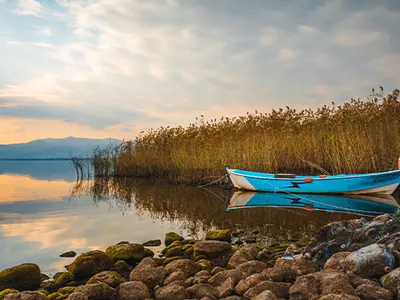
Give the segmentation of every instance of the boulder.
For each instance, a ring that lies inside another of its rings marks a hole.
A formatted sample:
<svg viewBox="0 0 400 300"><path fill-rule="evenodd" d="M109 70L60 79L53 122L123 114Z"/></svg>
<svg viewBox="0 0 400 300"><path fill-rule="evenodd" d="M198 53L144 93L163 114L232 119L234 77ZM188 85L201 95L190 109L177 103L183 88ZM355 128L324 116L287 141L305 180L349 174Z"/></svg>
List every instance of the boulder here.
<svg viewBox="0 0 400 300"><path fill-rule="evenodd" d="M219 295L219 293L217 289L213 286L209 284L195 284L187 289L190 298L195 298L200 299L204 297L208 297L212 299L217 299Z"/></svg>
<svg viewBox="0 0 400 300"><path fill-rule="evenodd" d="M366 283L375 285L380 286L380 284L375 281L369 280L371 279L364 278L351 272L347 272L346 275L347 279L348 277L349 283L354 287L352 288L356 288L361 285Z"/></svg>
<svg viewBox="0 0 400 300"><path fill-rule="evenodd" d="M220 241L231 242L232 237L231 230L211 230L206 233L205 241L206 240L215 240Z"/></svg>
<svg viewBox="0 0 400 300"><path fill-rule="evenodd" d="M314 297L318 297L319 291L319 287L320 273L316 273L318 274L310 274L301 276L297 278L294 284L290 287L289 291L290 299L293 300L304 300L311 299Z"/></svg>
<svg viewBox="0 0 400 300"><path fill-rule="evenodd" d="M201 270L206 270L210 272L213 270L213 264L209 261L205 259L204 259L197 261L197 263Z"/></svg>
<svg viewBox="0 0 400 300"><path fill-rule="evenodd" d="M103 252L99 250L94 250L80 255L75 259L73 263L68 266L68 271L73 274L76 279L86 279L100 272L108 270L113 266L112 261L110 257Z"/></svg>
<svg viewBox="0 0 400 300"><path fill-rule="evenodd" d="M364 283L357 287L356 291L361 300L393 300L393 293L390 291L374 284L368 283Z"/></svg>
<svg viewBox="0 0 400 300"><path fill-rule="evenodd" d="M6 296L6 295L14 293L19 293L19 291L15 289L7 289L0 291L0 300L3 300Z"/></svg>
<svg viewBox="0 0 400 300"><path fill-rule="evenodd" d="M228 263L228 267L234 268L238 266L243 263L250 261L255 260L257 256L259 251L255 246L251 245L247 245L243 246L233 254Z"/></svg>
<svg viewBox="0 0 400 300"><path fill-rule="evenodd" d="M328 294L330 295L325 295L319 298L315 298L317 299L322 300L360 300L360 298L352 295L342 294Z"/></svg>
<svg viewBox="0 0 400 300"><path fill-rule="evenodd" d="M59 274L52 287L55 289L58 289L67 285L74 281L75 279L73 274L69 272L64 272L60 274Z"/></svg>
<svg viewBox="0 0 400 300"><path fill-rule="evenodd" d="M231 246L228 242L214 241L199 241L201 242L196 242L194 245L194 256L204 256L208 258L215 258L228 255L232 252L232 248Z"/></svg>
<svg viewBox="0 0 400 300"><path fill-rule="evenodd" d="M115 288L122 283L125 282L124 278L116 272L114 271L103 271L93 276L88 280L87 284L102 283L104 283L108 285L113 288Z"/></svg>
<svg viewBox="0 0 400 300"><path fill-rule="evenodd" d="M73 292L75 293L71 293L68 297L67 300L88 300L88 297L87 296L83 294L78 292Z"/></svg>
<svg viewBox="0 0 400 300"><path fill-rule="evenodd" d="M59 293L64 295L68 295L74 292L76 288L77 287L70 286L66 286L68 287L63 287L58 290Z"/></svg>
<svg viewBox="0 0 400 300"><path fill-rule="evenodd" d="M200 272L200 267L194 262L188 259L179 259L171 262L167 265L165 266L165 270L169 273L170 273L178 271L182 271L185 275L187 277L189 277L195 275L199 270Z"/></svg>
<svg viewBox="0 0 400 300"><path fill-rule="evenodd" d="M152 258L147 257L143 259L142 259L140 263L133 269L138 270L149 268L154 268L158 267L158 265L156 261Z"/></svg>
<svg viewBox="0 0 400 300"><path fill-rule="evenodd" d="M75 289L75 292L80 293L81 293L86 296L89 300L102 300L115 299L116 297L116 290L104 283L97 283L93 284L90 284L79 286Z"/></svg>
<svg viewBox="0 0 400 300"><path fill-rule="evenodd" d="M15 289L19 291L32 290L39 289L41 282L41 273L39 267L35 264L22 264L4 270L0 272L0 291L7 289Z"/></svg>
<svg viewBox="0 0 400 300"><path fill-rule="evenodd" d="M383 276L382 276L380 280L384 288L391 291L394 295L397 295L400 290L400 268L397 268L395 269L389 273Z"/></svg>
<svg viewBox="0 0 400 300"><path fill-rule="evenodd" d="M168 275L166 279L164 281L163 285L166 286L175 281L182 281L186 280L187 277L185 275L182 271L175 271Z"/></svg>
<svg viewBox="0 0 400 300"><path fill-rule="evenodd" d="M183 252L182 246L177 246L173 247L169 249L168 250L165 254L165 257L169 257L182 256L184 255L184 250Z"/></svg>
<svg viewBox="0 0 400 300"><path fill-rule="evenodd" d="M230 296L223 298L220 299L222 300L241 300L245 299L239 296L233 295L235 296Z"/></svg>
<svg viewBox="0 0 400 300"><path fill-rule="evenodd" d="M71 258L76 256L77 255L75 251L69 251L65 252L58 256L63 257Z"/></svg>
<svg viewBox="0 0 400 300"><path fill-rule="evenodd" d="M288 297L290 284L286 283L280 283L268 281L263 281L248 290L244 295L245 298L251 298L251 299L255 297L266 290L270 290L276 297L281 298L286 298Z"/></svg>
<svg viewBox="0 0 400 300"><path fill-rule="evenodd" d="M175 241L182 241L185 239L182 236L174 232L167 232L165 236L165 246L169 246L170 245Z"/></svg>
<svg viewBox="0 0 400 300"><path fill-rule="evenodd" d="M115 262L113 269L115 271L119 274L125 279L128 279L131 271L132 271L133 267L128 264L124 261L122 260Z"/></svg>
<svg viewBox="0 0 400 300"><path fill-rule="evenodd" d="M236 284L235 290L238 295L242 295L246 293L245 292L259 283L266 280L264 276L261 274L254 274L252 275L240 280L237 285Z"/></svg>
<svg viewBox="0 0 400 300"><path fill-rule="evenodd" d="M331 271L329 270L338 271L345 271L345 264L346 258L352 253L350 252L339 252L334 254L326 261L326 262L324 266L324 271Z"/></svg>
<svg viewBox="0 0 400 300"><path fill-rule="evenodd" d="M4 299L7 300L46 300L48 299L46 295L42 293L35 291L23 291L25 292L14 293L10 293L6 295Z"/></svg>
<svg viewBox="0 0 400 300"><path fill-rule="evenodd" d="M169 286L163 287L156 290L155 295L156 300L181 300L189 298L188 293L184 287L177 285L171 285Z"/></svg>
<svg viewBox="0 0 400 300"><path fill-rule="evenodd" d="M266 278L263 280L270 280L276 282L283 282L284 280L284 272L281 270L277 268L268 268L261 272L262 277Z"/></svg>
<svg viewBox="0 0 400 300"><path fill-rule="evenodd" d="M143 246L148 247L156 247L161 245L161 240L157 239L155 240L150 240L142 244Z"/></svg>
<svg viewBox="0 0 400 300"><path fill-rule="evenodd" d="M347 269L357 274L361 274L365 276L371 277L380 276L385 274L385 267L393 268L395 261L392 252L383 245L373 244L356 251L347 256L345 260L345 264Z"/></svg>
<svg viewBox="0 0 400 300"><path fill-rule="evenodd" d="M144 300L152 297L148 288L143 282L137 281L129 281L131 282L126 282L121 284L118 288L117 290L118 296L119 299L124 300Z"/></svg>
<svg viewBox="0 0 400 300"><path fill-rule="evenodd" d="M213 276L208 280L208 283L214 286L219 286L229 278L232 278L235 286L241 279L245 278L245 274L242 272L236 269L231 269L233 270L228 270L220 272Z"/></svg>
<svg viewBox="0 0 400 300"><path fill-rule="evenodd" d="M237 268L238 270L242 272L247 276L254 274L260 273L266 269L267 269L267 265L264 263L260 261L254 260L240 264Z"/></svg>
<svg viewBox="0 0 400 300"><path fill-rule="evenodd" d="M330 272L322 274L321 283L320 289L321 291L321 295L338 294L344 294L353 296L358 297L357 293L350 283L347 277L347 276L342 273L337 273Z"/></svg>
<svg viewBox="0 0 400 300"><path fill-rule="evenodd" d="M236 281L234 278L230 277L228 278L218 286L217 287L218 292L219 294L218 298L223 298L229 296L233 294L235 290Z"/></svg>
<svg viewBox="0 0 400 300"><path fill-rule="evenodd" d="M161 267L151 268L152 267L146 268L140 268L138 269L136 268L131 272L130 277L130 281L140 281L147 285L148 287L152 289L158 285L161 286L166 278L168 274L168 273L164 268L160 266Z"/></svg>
<svg viewBox="0 0 400 300"><path fill-rule="evenodd" d="M278 298L269 290L267 290L257 295L254 299L255 300L278 300Z"/></svg>
<svg viewBox="0 0 400 300"><path fill-rule="evenodd" d="M145 256L145 249L142 245L133 243L128 243L130 244L122 244L111 246L110 246L106 249L105 253L112 258L114 262L121 260L123 260L127 262L128 263L133 264L138 262L142 260Z"/></svg>

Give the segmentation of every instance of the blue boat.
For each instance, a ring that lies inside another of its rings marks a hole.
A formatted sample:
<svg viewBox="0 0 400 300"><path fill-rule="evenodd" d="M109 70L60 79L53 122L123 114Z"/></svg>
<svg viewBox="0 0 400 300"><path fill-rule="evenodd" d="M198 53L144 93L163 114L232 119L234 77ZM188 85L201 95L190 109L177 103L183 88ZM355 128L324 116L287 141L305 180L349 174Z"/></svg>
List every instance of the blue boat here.
<svg viewBox="0 0 400 300"><path fill-rule="evenodd" d="M316 176L298 176L291 174L275 174L254 172L227 168L227 172L234 186L239 189L244 190L280 193L297 194L301 193L314 194L393 194L400 182L400 170L396 170L384 172L365 174L351 174L349 175L343 174L328 176L324 175Z"/></svg>
<svg viewBox="0 0 400 300"><path fill-rule="evenodd" d="M303 209L309 211L320 210L330 212L340 212L372 217L384 214L395 214L399 206L396 200L390 195L384 195L380 196L374 195L325 195L303 194L298 197L280 193L245 192L237 191L233 195L227 208L227 211L238 209L266 207L281 208L292 208Z"/></svg>

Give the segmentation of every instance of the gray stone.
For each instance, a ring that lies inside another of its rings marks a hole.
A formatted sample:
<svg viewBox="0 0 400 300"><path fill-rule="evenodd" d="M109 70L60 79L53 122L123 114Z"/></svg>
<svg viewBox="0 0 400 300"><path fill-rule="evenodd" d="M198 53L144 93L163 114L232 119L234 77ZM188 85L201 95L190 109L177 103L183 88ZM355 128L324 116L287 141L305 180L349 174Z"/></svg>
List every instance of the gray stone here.
<svg viewBox="0 0 400 300"><path fill-rule="evenodd" d="M117 290L119 299L124 300L144 300L152 297L148 288L143 282L137 281L129 281L131 282L126 282L121 284L118 288Z"/></svg>

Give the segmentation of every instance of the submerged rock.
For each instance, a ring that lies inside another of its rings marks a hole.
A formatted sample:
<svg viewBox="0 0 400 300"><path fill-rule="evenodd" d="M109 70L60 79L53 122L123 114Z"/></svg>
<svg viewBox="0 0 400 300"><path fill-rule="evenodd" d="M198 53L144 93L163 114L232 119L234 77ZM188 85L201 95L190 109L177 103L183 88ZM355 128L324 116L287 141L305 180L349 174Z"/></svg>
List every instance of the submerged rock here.
<svg viewBox="0 0 400 300"><path fill-rule="evenodd" d="M72 264L68 267L68 271L73 274L76 279L86 279L100 272L108 270L112 267L112 261L110 257L103 252L99 250L95 250L83 254L77 257Z"/></svg>
<svg viewBox="0 0 400 300"><path fill-rule="evenodd" d="M20 291L31 290L35 290L39 288L41 283L41 273L39 267L35 264L22 264L4 270L0 272L0 291L7 289L15 289Z"/></svg>
<svg viewBox="0 0 400 300"><path fill-rule="evenodd" d="M71 258L76 256L77 255L75 251L68 251L64 253L58 256L63 257Z"/></svg>
<svg viewBox="0 0 400 300"><path fill-rule="evenodd" d="M157 239L155 240L150 240L142 244L143 246L148 247L154 247L161 246L161 240Z"/></svg>
<svg viewBox="0 0 400 300"><path fill-rule="evenodd" d="M220 241L231 242L232 237L231 232L231 230L227 229L229 230L211 230L206 233L205 241L206 240L215 240Z"/></svg>

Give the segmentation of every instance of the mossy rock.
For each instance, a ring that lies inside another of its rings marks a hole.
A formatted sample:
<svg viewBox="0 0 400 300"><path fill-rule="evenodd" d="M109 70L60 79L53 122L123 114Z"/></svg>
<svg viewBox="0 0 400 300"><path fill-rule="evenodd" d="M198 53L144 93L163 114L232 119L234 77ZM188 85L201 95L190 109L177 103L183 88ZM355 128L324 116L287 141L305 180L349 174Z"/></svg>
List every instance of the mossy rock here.
<svg viewBox="0 0 400 300"><path fill-rule="evenodd" d="M232 237L231 230L227 229L228 230L212 230L207 232L206 235L205 239L208 240L215 240L220 241L231 242Z"/></svg>
<svg viewBox="0 0 400 300"><path fill-rule="evenodd" d="M15 289L20 291L33 290L40 288L41 280L41 273L39 267L35 264L22 264L4 270L0 272L0 291L7 289Z"/></svg>
<svg viewBox="0 0 400 300"><path fill-rule="evenodd" d="M15 289L6 289L0 292L0 300L6 299L4 298L9 294L14 293L18 293L19 291Z"/></svg>
<svg viewBox="0 0 400 300"><path fill-rule="evenodd" d="M147 248L145 248L144 251L144 257L152 257L154 256L154 252L151 250Z"/></svg>
<svg viewBox="0 0 400 300"><path fill-rule="evenodd" d="M185 239L182 236L174 232L167 232L165 236L165 245L168 246L174 242L175 241L182 241Z"/></svg>
<svg viewBox="0 0 400 300"><path fill-rule="evenodd" d="M49 295L48 295L47 299L48 297L48 300L54 300L63 299L65 295L62 294L58 292L55 292L53 293Z"/></svg>
<svg viewBox="0 0 400 300"><path fill-rule="evenodd" d="M125 280L121 275L114 271L104 271L97 274L96 274L88 280L87 284L104 283L113 288L115 288L125 281Z"/></svg>
<svg viewBox="0 0 400 300"><path fill-rule="evenodd" d="M127 263L134 264L142 260L145 256L145 247L140 244L131 243L129 244L123 244L111 246L106 249L105 253L110 257L111 257L114 262L121 260L123 260L127 262Z"/></svg>
<svg viewBox="0 0 400 300"><path fill-rule="evenodd" d="M211 272L214 267L212 263L208 260L204 259L197 261L197 263L201 270L206 270L210 272Z"/></svg>
<svg viewBox="0 0 400 300"><path fill-rule="evenodd" d="M71 286L65 286L67 287L63 287L58 290L58 293L60 293L64 295L68 295L72 293L73 293L76 288L77 287Z"/></svg>
<svg viewBox="0 0 400 300"><path fill-rule="evenodd" d="M171 262L175 260L182 259L182 257L180 256L177 256L173 257L169 257L165 259L164 260L162 264L164 266L165 266Z"/></svg>
<svg viewBox="0 0 400 300"><path fill-rule="evenodd" d="M132 271L133 267L129 265L129 264L122 260L115 262L113 269L115 271L119 274L126 279L127 278L128 278L131 271Z"/></svg>
<svg viewBox="0 0 400 300"><path fill-rule="evenodd" d="M183 256L184 254L184 252L182 250L182 246L176 246L174 247L169 249L165 254L166 257L169 258L167 257Z"/></svg>
<svg viewBox="0 0 400 300"><path fill-rule="evenodd" d="M169 250L173 248L178 246L182 246L181 241L177 240L178 241L175 241L168 246L164 248L161 252L161 254L165 255Z"/></svg>
<svg viewBox="0 0 400 300"><path fill-rule="evenodd" d="M57 279L55 281L55 285L59 287L63 287L67 285L73 281L75 280L74 275L69 272L64 272L64 273L57 277Z"/></svg>
<svg viewBox="0 0 400 300"><path fill-rule="evenodd" d="M193 245L189 245L191 246L189 248L188 246L184 253L184 255L188 257L192 257L193 255L194 249Z"/></svg>
<svg viewBox="0 0 400 300"><path fill-rule="evenodd" d="M87 279L95 274L103 271L108 270L112 267L112 259L108 255L103 252L99 250L95 250L83 254L77 257L73 263L69 266L68 271L73 274L76 279Z"/></svg>
<svg viewBox="0 0 400 300"><path fill-rule="evenodd" d="M47 296L49 295L49 292L47 290L43 289L39 289L39 290L36 291L40 293L41 293Z"/></svg>

